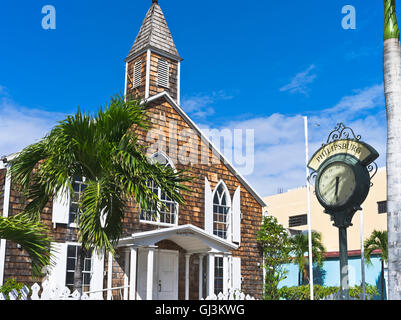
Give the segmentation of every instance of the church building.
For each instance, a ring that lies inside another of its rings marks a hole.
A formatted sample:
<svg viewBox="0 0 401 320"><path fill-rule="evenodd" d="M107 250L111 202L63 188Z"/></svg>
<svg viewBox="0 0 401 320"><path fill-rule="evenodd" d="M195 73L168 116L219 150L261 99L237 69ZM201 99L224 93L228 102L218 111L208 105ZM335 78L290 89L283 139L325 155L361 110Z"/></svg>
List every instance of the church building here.
<svg viewBox="0 0 401 320"><path fill-rule="evenodd" d="M263 275L263 259L257 241L257 233L262 222L263 210L266 204L245 179L202 132L183 110L180 104L180 74L182 58L177 50L163 13L157 0L153 0L134 43L125 60L125 97L143 99L152 123L151 134L138 131L138 142L152 150L148 156L154 160L178 170L187 169L195 179L185 183L193 191L184 195L185 204L180 206L172 201L156 186L152 186L153 190L166 205L160 214L142 211L135 205L126 212L124 220L124 229L115 257L107 253L101 256L94 254L85 260L83 280L84 289L92 298L136 300L195 300L232 289L237 289L258 299L262 299ZM54 241L56 265L48 270L49 285L72 288L79 245L74 220L77 213L77 205L73 200L66 202L55 197L42 213L42 221L49 227ZM0 244L0 286L10 277L26 284L32 284L38 280L32 278L30 264L27 254L14 243L3 239ZM12 180L6 177L7 165L0 162L0 214L6 217L17 214L23 209L22 198L13 187ZM85 178L74 178L74 189L78 198L85 186ZM183 161L182 146L190 156Z"/></svg>

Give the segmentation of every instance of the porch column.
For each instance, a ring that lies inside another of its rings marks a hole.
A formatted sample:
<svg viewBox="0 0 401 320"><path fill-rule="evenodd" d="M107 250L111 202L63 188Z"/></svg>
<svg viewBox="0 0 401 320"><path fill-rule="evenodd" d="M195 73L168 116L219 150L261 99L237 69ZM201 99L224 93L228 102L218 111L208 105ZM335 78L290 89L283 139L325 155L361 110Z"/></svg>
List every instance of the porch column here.
<svg viewBox="0 0 401 320"><path fill-rule="evenodd" d="M214 252L210 252L208 256L208 296L211 296L213 293L214 295L214 289L215 271L215 254Z"/></svg>
<svg viewBox="0 0 401 320"><path fill-rule="evenodd" d="M136 276L137 260L137 248L135 247L131 247L130 250L130 280L129 287L130 285L129 292L129 300L136 300L136 280L137 274Z"/></svg>
<svg viewBox="0 0 401 320"><path fill-rule="evenodd" d="M147 282L146 296L146 300L152 300L153 288L153 273L154 253L155 249L154 247L150 247L149 249L148 247L147 266Z"/></svg>
<svg viewBox="0 0 401 320"><path fill-rule="evenodd" d="M228 276L229 269L228 256L229 255L225 254L223 256L223 294L227 294L228 292L228 282L229 274Z"/></svg>
<svg viewBox="0 0 401 320"><path fill-rule="evenodd" d="M199 300L203 298L203 260L204 256L205 255L201 254L199 256Z"/></svg>
<svg viewBox="0 0 401 320"><path fill-rule="evenodd" d="M185 300L189 300L189 261L191 254L187 254L189 253L185 254Z"/></svg>
<svg viewBox="0 0 401 320"><path fill-rule="evenodd" d="M130 252L127 248L124 252L125 254L124 274L124 283L123 296L123 300L128 300L128 280L129 268L130 256Z"/></svg>

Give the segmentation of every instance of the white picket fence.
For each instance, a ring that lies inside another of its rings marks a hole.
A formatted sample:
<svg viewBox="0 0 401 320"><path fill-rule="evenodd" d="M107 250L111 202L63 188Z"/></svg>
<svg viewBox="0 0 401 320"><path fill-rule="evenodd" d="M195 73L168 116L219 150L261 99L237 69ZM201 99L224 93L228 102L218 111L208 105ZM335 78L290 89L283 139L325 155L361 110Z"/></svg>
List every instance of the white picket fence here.
<svg viewBox="0 0 401 320"><path fill-rule="evenodd" d="M249 294L245 295L244 293L237 289L233 290L234 289L229 289L227 293L223 293L221 292L217 295L213 293L213 294L204 299L199 299L202 300L255 300L255 298L251 297Z"/></svg>
<svg viewBox="0 0 401 320"><path fill-rule="evenodd" d="M8 296L10 300L91 300L91 297L85 293L81 295L76 289L72 294L70 289L66 287L62 288L58 286L51 287L49 281L45 280L42 284L42 289L39 284L35 283L31 288L31 292L27 286L23 286L19 292L15 289L11 290ZM5 293L0 293L0 300L7 300Z"/></svg>
<svg viewBox="0 0 401 320"><path fill-rule="evenodd" d="M27 286L23 286L21 290L17 291L16 289L12 289L8 296L10 300L99 300L99 294L95 295L84 293L81 295L76 289L72 294L69 288L65 287L62 288L57 285L53 287L50 284L48 280L44 280L41 287L37 282L32 286L30 291ZM239 290L230 289L225 294L221 292L217 295L213 294L202 300L256 300L248 294L246 295ZM0 300L7 300L5 293L0 293ZM120 289L119 287L114 289Z"/></svg>

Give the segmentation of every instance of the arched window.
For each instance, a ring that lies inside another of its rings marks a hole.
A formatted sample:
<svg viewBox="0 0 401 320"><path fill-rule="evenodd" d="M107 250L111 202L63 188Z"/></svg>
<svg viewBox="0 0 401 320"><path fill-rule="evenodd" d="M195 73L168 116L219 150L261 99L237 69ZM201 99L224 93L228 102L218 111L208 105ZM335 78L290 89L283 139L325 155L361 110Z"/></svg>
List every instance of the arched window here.
<svg viewBox="0 0 401 320"><path fill-rule="evenodd" d="M140 215L140 221L145 222L152 222L157 223L172 224L176 225L178 222L178 204L169 198L153 181L149 181L148 186L158 197L164 205L160 208L160 212L158 213L155 207L151 208L147 210L141 210ZM172 168L175 169L173 164L169 158L162 152L157 152L151 156L151 160Z"/></svg>
<svg viewBox="0 0 401 320"><path fill-rule="evenodd" d="M229 230L230 216L230 212L231 202L228 190L226 186L222 180L216 187L213 197L213 234L218 236L224 239L227 239Z"/></svg>

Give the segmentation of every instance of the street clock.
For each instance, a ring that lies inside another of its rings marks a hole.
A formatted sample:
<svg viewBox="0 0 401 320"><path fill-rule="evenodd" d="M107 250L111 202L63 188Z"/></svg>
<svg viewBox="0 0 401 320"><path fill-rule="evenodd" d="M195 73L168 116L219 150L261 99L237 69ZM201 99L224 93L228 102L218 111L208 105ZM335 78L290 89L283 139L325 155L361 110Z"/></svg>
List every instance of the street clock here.
<svg viewBox="0 0 401 320"><path fill-rule="evenodd" d="M318 201L324 207L328 213L334 213L343 210L347 208L356 209L363 203L367 196L370 188L370 175L368 169L360 163L358 159L350 155L335 155L326 161L322 165L317 174L315 184L315 190Z"/></svg>
<svg viewBox="0 0 401 320"><path fill-rule="evenodd" d="M308 167L312 172L308 179L309 183L315 181L315 193L319 202L324 208L324 213L329 214L332 220L339 231L339 235L341 294L341 299L345 299L349 298L348 279L347 228L352 225L351 221L356 211L361 210L361 206L368 194L371 184L371 180L377 171L377 166L374 161L379 155L377 151L371 146L364 142L360 141L361 137L355 135L352 129L341 123L329 134L327 141L322 147L317 150L308 163Z"/></svg>
<svg viewBox="0 0 401 320"><path fill-rule="evenodd" d="M351 225L352 216L358 210L368 195L371 184L371 179L377 171L377 167L374 161L379 155L373 147L364 142L360 141L361 137L354 134L352 130L341 123L330 134L327 141L322 147L317 150L308 163L308 167L314 171L310 176L310 180L314 179L315 185L315 193L319 202L325 209L325 213L330 214L335 226L339 227L343 226L347 227Z"/></svg>

